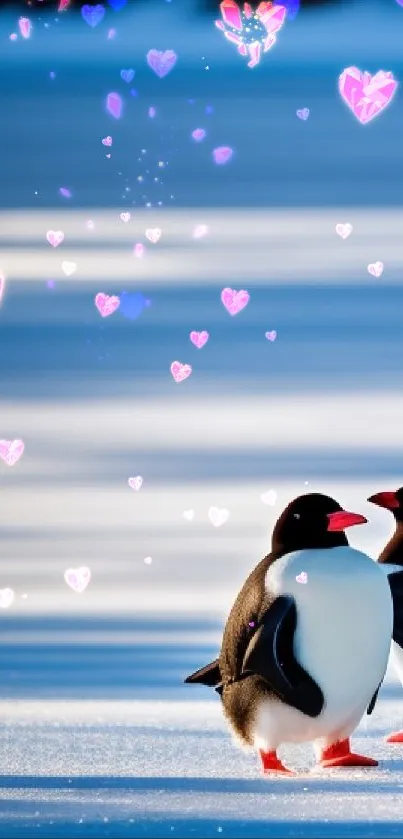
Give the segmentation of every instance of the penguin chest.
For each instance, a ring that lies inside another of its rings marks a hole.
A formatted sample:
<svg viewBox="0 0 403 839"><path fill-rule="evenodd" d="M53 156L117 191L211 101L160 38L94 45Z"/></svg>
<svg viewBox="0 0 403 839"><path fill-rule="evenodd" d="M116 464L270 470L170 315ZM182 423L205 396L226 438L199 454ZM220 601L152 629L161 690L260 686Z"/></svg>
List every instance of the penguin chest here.
<svg viewBox="0 0 403 839"><path fill-rule="evenodd" d="M325 699L325 707L318 719L341 723L352 715L362 715L385 673L389 654L393 620L391 595L385 576L368 556L347 546L328 550L298 551L280 558L270 567L266 576L266 586L272 595L289 594L295 598L297 609L297 626L294 639L294 652L297 659L322 689Z"/></svg>

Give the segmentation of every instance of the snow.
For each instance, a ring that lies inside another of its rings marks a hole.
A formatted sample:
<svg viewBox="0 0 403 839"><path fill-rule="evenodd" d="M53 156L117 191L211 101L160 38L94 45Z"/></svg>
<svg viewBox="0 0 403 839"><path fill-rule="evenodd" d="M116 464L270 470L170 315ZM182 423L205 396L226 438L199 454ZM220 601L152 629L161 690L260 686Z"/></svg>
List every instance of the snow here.
<svg viewBox="0 0 403 839"><path fill-rule="evenodd" d="M238 748L228 730L217 695L207 688L182 685L184 671L178 655L175 673L166 645L160 653L160 666L142 673L144 700L90 699L87 694L103 695L106 691L90 687L91 676L75 687L76 699L44 699L41 666L33 645L29 685L24 692L38 697L5 699L0 705L0 748L2 756L0 836L89 837L211 837L274 837L337 837L402 836L403 746L385 744L384 735L403 724L402 688L389 673L373 715L362 722L353 739L354 748L379 760L378 768L317 770L311 746L285 746L281 752L284 761L299 773L291 778L262 778L255 753ZM55 683L68 684L70 674L62 654L54 657ZM193 652L195 666L204 663L206 652ZM164 657L171 677L164 680ZM120 689L118 677L115 686L116 696ZM74 674L74 655L69 667Z"/></svg>

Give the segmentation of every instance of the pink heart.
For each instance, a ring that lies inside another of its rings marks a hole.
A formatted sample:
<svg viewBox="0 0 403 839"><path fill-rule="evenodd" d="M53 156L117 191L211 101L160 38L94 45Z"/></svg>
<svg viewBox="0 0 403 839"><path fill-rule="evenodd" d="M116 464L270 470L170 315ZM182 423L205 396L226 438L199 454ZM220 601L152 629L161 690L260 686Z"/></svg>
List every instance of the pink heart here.
<svg viewBox="0 0 403 839"><path fill-rule="evenodd" d="M155 49L152 49L148 51L146 58L149 67L161 78L165 77L172 69L177 61L177 54L172 50L159 51Z"/></svg>
<svg viewBox="0 0 403 839"><path fill-rule="evenodd" d="M112 137L108 135L108 136L102 139L102 144L109 147L112 146L113 141Z"/></svg>
<svg viewBox="0 0 403 839"><path fill-rule="evenodd" d="M19 20L19 26L20 32L21 34L24 39L28 39L30 37L32 25L29 19L27 18L22 18L22 16Z"/></svg>
<svg viewBox="0 0 403 839"><path fill-rule="evenodd" d="M140 258L144 255L144 251L145 251L144 247L141 243L137 243L134 248L134 251L133 251L136 257Z"/></svg>
<svg viewBox="0 0 403 839"><path fill-rule="evenodd" d="M128 212L124 212L120 214L120 216L121 220L126 223L130 220L131 216L132 215Z"/></svg>
<svg viewBox="0 0 403 839"><path fill-rule="evenodd" d="M139 491L141 488L143 484L143 480L142 476L137 476L135 477L131 477L128 479L128 483L131 488L137 491Z"/></svg>
<svg viewBox="0 0 403 839"><path fill-rule="evenodd" d="M46 237L48 241L53 247L57 247L64 239L64 233L61 231L55 231L49 230L46 235Z"/></svg>
<svg viewBox="0 0 403 839"><path fill-rule="evenodd" d="M15 593L11 588L0 589L0 608L8 608L15 599Z"/></svg>
<svg viewBox="0 0 403 839"><path fill-rule="evenodd" d="M179 383L191 375L192 371L192 367L189 365L180 363L179 361L174 361L171 365L170 370L175 382Z"/></svg>
<svg viewBox="0 0 403 839"><path fill-rule="evenodd" d="M341 96L361 124L366 124L383 111L392 99L397 87L397 83L391 72L378 71L373 77L368 71L361 72L357 67L348 67L340 74L338 85Z"/></svg>
<svg viewBox="0 0 403 839"><path fill-rule="evenodd" d="M233 150L229 147L222 146L224 147L218 147L213 150L213 154L214 160L217 165L222 165L229 161L233 154Z"/></svg>
<svg viewBox="0 0 403 839"><path fill-rule="evenodd" d="M200 349L206 344L209 338L209 333L206 331L196 332L198 331L192 331L190 334L190 339L195 346Z"/></svg>
<svg viewBox="0 0 403 839"><path fill-rule="evenodd" d="M153 243L157 243L159 240L161 236L162 231L158 228L154 228L156 229L147 229L146 232L146 237Z"/></svg>
<svg viewBox="0 0 403 839"><path fill-rule="evenodd" d="M307 108L303 108L296 111L296 113L297 117L304 121L308 119L310 112L311 111Z"/></svg>
<svg viewBox="0 0 403 839"><path fill-rule="evenodd" d="M383 272L384 267L383 263L378 261L379 262L377 262L373 264L369 264L367 268L368 272L373 276L377 278L379 278Z"/></svg>
<svg viewBox="0 0 403 839"><path fill-rule="evenodd" d="M302 584L306 584L308 580L308 576L307 576L306 572L302 571L299 575L296 576L296 580L297 582Z"/></svg>
<svg viewBox="0 0 403 839"><path fill-rule="evenodd" d="M349 237L353 229L352 225L349 223L345 223L343 224L337 224L335 229L336 229L337 234L343 239L345 239Z"/></svg>
<svg viewBox="0 0 403 839"><path fill-rule="evenodd" d="M25 447L23 441L19 439L11 440L0 440L0 458L9 466L13 466L19 460L23 453Z"/></svg>
<svg viewBox="0 0 403 839"><path fill-rule="evenodd" d="M120 298L116 296L110 296L103 293L98 293L95 298L95 304L102 317L106 317L114 313L120 304Z"/></svg>
<svg viewBox="0 0 403 839"><path fill-rule="evenodd" d="M198 225L194 228L193 235L192 233L194 239L203 238L201 237L205 236L208 231L208 230L207 226L202 224L203 225Z"/></svg>
<svg viewBox="0 0 403 839"><path fill-rule="evenodd" d="M82 593L88 585L91 577L91 570L87 567L80 567L75 569L73 568L67 569L64 574L64 578L66 582L74 591L78 593Z"/></svg>
<svg viewBox="0 0 403 839"><path fill-rule="evenodd" d="M277 336L277 333L274 329L273 331L269 331L265 333L265 335L266 339L272 342L275 340Z"/></svg>
<svg viewBox="0 0 403 839"><path fill-rule="evenodd" d="M224 288L221 294L221 301L231 316L235 315L243 309L248 304L250 297L248 292L244 290L237 291L230 288Z"/></svg>

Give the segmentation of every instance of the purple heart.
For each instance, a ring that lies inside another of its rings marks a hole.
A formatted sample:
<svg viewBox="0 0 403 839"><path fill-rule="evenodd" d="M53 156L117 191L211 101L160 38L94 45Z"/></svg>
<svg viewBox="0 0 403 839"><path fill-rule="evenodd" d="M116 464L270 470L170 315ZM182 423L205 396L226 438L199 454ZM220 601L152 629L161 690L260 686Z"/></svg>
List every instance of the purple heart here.
<svg viewBox="0 0 403 839"><path fill-rule="evenodd" d="M102 20L105 14L105 8L100 4L95 6L85 5L82 7L81 12L82 17L88 25L93 28L99 24Z"/></svg>
<svg viewBox="0 0 403 839"><path fill-rule="evenodd" d="M120 73L122 80L126 82L126 83L130 83L133 79L135 75L135 71L132 69L122 69Z"/></svg>
<svg viewBox="0 0 403 839"><path fill-rule="evenodd" d="M161 78L167 75L173 68L177 60L177 55L173 50L159 51L155 49L150 49L146 56L149 67Z"/></svg>

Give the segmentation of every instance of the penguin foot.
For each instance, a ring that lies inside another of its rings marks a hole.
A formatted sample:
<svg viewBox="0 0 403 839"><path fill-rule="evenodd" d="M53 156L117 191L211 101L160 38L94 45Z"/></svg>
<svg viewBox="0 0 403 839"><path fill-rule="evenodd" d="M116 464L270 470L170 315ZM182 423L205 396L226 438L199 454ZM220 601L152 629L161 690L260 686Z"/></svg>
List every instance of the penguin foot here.
<svg viewBox="0 0 403 839"><path fill-rule="evenodd" d="M295 774L291 770L284 766L277 756L276 751L264 752L261 749L259 752L261 760L263 770L263 774L279 773L291 775Z"/></svg>
<svg viewBox="0 0 403 839"><path fill-rule="evenodd" d="M322 751L319 765L325 768L346 767L362 767L377 766L379 762L374 759L352 753L350 750L350 742L348 738L344 740L336 742Z"/></svg>
<svg viewBox="0 0 403 839"><path fill-rule="evenodd" d="M391 743L403 743L403 731L399 731L391 734L386 737L386 742Z"/></svg>

